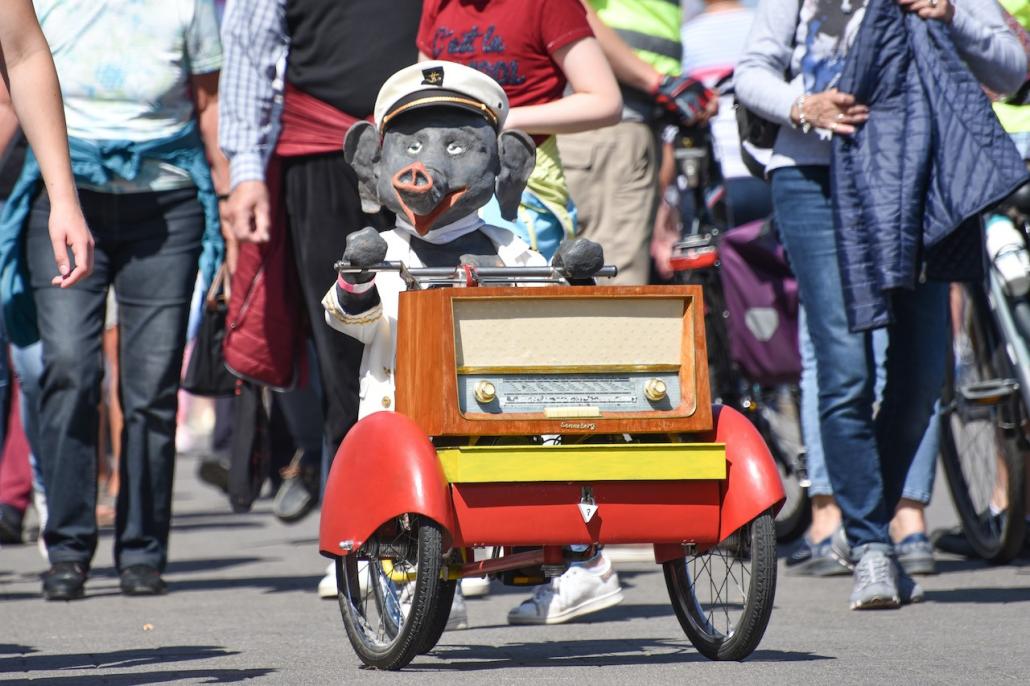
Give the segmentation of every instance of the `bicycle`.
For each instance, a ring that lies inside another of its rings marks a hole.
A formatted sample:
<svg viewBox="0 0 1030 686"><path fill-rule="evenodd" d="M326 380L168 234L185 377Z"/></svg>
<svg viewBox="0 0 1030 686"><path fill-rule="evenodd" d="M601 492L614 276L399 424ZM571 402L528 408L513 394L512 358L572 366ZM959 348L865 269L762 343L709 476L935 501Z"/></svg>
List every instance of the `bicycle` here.
<svg viewBox="0 0 1030 686"><path fill-rule="evenodd" d="M1026 463L1030 450L1030 297L1025 293L1013 293L993 263L983 284L954 285L952 293L953 342L945 387L942 395L941 460L965 538L976 555L996 564L1009 562L1021 552L1025 539ZM1030 187L1025 186L999 207L996 221L1010 221L1013 228L1021 233L1024 245L1030 232Z"/></svg>

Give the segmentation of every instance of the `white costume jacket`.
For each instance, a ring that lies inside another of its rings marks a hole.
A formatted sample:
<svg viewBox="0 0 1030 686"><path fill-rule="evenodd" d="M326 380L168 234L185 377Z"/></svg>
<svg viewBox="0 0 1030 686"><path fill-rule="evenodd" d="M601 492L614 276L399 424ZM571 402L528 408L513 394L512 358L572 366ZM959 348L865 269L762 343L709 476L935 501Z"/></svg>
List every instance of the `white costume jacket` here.
<svg viewBox="0 0 1030 686"><path fill-rule="evenodd" d="M359 419L378 411L394 409L395 384L393 375L396 347L396 327L399 293L407 289L399 273L386 272L377 274L375 281L381 302L363 313L350 314L340 308L334 283L321 302L325 309L325 319L329 326L360 341L365 344L360 371L360 390ZM546 259L508 230L484 224L480 229L496 245L498 257L507 266L546 266ZM389 261L400 261L410 268L424 266L410 245L410 234L402 229L395 229L381 234L388 247L385 259Z"/></svg>

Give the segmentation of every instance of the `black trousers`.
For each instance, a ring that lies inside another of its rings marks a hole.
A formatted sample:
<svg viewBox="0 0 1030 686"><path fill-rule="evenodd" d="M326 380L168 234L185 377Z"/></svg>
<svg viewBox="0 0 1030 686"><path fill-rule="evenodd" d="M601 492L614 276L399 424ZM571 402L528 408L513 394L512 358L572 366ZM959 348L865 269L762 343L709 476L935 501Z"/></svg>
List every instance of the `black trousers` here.
<svg viewBox="0 0 1030 686"><path fill-rule="evenodd" d="M283 178L287 215L303 298L309 319L320 371L323 392L324 432L333 454L357 417L359 370L364 344L331 328L325 322L322 298L338 277L332 265L343 256L348 234L368 226L383 227L383 217L365 215L361 210L355 171L344 161L342 152L284 159Z"/></svg>

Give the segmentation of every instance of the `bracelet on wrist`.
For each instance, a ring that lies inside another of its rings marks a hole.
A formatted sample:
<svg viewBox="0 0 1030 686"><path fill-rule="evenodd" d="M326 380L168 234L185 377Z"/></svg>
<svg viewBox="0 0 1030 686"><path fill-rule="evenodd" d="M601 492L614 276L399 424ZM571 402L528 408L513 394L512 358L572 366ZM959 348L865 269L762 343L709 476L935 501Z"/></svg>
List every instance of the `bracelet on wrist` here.
<svg viewBox="0 0 1030 686"><path fill-rule="evenodd" d="M337 285L345 292L353 294L361 294L370 290L375 284L375 278L367 282L353 284L345 280L342 275L337 278Z"/></svg>
<svg viewBox="0 0 1030 686"><path fill-rule="evenodd" d="M808 120L804 110L804 105L807 98L807 94L801 94L794 103L798 114L798 121L795 128L800 130L805 134L809 133L812 128L812 123Z"/></svg>

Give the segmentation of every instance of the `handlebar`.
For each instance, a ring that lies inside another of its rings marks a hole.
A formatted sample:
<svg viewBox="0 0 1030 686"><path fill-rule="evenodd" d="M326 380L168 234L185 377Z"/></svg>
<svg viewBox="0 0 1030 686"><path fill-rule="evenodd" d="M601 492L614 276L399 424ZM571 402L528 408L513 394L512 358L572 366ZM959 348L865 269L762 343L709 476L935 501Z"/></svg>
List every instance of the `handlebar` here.
<svg viewBox="0 0 1030 686"><path fill-rule="evenodd" d="M504 266L498 267L488 266L460 265L453 267L408 267L401 261L387 261L374 266L365 268L355 267L340 261L333 266L339 274L398 272L410 290L417 290L427 286L450 285L474 283L480 285L494 284L503 285L513 285L523 283L563 283L574 279L596 277L611 278L617 275L618 269L613 265L606 265L588 277L570 275L565 270L550 266Z"/></svg>

